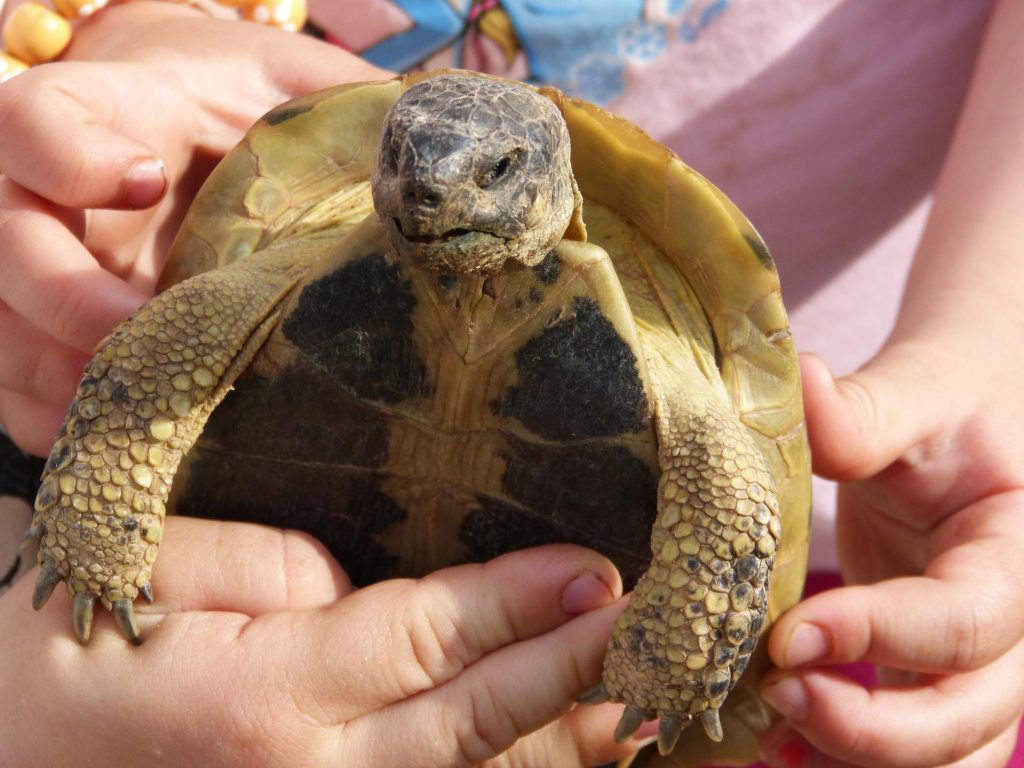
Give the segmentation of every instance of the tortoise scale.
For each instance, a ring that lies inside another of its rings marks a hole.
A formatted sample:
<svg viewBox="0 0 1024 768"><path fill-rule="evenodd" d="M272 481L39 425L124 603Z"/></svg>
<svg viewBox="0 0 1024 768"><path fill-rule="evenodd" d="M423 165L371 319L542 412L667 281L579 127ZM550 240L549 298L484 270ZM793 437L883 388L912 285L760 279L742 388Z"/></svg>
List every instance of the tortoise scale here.
<svg viewBox="0 0 1024 768"><path fill-rule="evenodd" d="M431 570L545 542L568 541L598 549L615 561L633 594L610 639L601 685L582 698L628 704L615 735L624 740L645 720L660 717L659 750L669 755L687 724L699 719L709 740L692 729L670 765L749 760L773 716L755 691L766 660L756 641L771 621L799 598L806 563L810 473L796 359L772 261L758 235L726 198L664 148L624 121L552 90L451 71L331 89L286 103L265 116L215 170L193 203L171 252L161 292L109 335L90 362L46 465L28 538L40 540L37 609L62 580L73 596L75 634L87 644L96 600L109 608L128 639L141 641L131 604L139 596L152 601L150 581L167 510L305 529L323 540L358 584Z"/></svg>

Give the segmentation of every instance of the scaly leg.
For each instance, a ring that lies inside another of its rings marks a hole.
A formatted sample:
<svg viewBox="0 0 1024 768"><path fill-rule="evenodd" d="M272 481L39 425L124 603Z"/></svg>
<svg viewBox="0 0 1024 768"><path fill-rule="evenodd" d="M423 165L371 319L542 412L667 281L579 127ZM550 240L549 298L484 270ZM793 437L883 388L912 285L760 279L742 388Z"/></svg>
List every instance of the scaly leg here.
<svg viewBox="0 0 1024 768"><path fill-rule="evenodd" d="M162 535L166 501L179 461L198 436L206 420L266 338L276 318L275 306L306 269L296 264L285 270L266 258L256 256L176 285L144 305L102 342L86 370L46 464L27 539L40 538L39 561L42 567L33 598L33 606L39 610L62 579L73 597L75 633L82 644L89 642L95 599L112 611L122 632L135 643L142 641L131 605L139 594L151 602L150 576Z"/></svg>
<svg viewBox="0 0 1024 768"><path fill-rule="evenodd" d="M768 581L781 531L774 482L758 449L723 394L710 384L684 356L659 352L660 346L647 337L644 342L655 392L655 416L662 473L658 490L658 515L652 534L653 563L637 584L628 605L615 626L605 661L603 683L584 700L608 698L628 704L615 736L622 741L647 720L660 717L659 750L668 755L686 724L699 717L710 739L718 741L723 737L718 711L745 668L758 639L767 609Z"/></svg>

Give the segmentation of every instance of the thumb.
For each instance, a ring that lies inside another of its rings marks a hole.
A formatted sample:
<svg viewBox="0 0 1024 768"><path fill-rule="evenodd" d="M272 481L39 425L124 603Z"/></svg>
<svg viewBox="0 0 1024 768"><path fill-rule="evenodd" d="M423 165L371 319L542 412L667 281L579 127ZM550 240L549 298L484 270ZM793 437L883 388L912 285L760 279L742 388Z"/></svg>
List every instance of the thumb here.
<svg viewBox="0 0 1024 768"><path fill-rule="evenodd" d="M805 412L815 472L825 477L838 480L860 480L874 475L901 457L907 450L935 434L941 426L940 416L945 408L931 400L935 388L928 386L931 377L909 356L880 355L853 374L836 379L824 360L813 354L803 352L800 356Z"/></svg>

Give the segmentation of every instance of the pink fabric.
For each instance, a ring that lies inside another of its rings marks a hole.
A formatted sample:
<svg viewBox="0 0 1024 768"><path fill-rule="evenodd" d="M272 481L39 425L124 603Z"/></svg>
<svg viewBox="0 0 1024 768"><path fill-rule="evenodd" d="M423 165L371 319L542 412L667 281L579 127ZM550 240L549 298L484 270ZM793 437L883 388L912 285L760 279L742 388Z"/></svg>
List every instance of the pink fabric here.
<svg viewBox="0 0 1024 768"><path fill-rule="evenodd" d="M1008 768L1024 768L1024 724L1022 724L1020 729L1016 748L1008 764Z"/></svg>

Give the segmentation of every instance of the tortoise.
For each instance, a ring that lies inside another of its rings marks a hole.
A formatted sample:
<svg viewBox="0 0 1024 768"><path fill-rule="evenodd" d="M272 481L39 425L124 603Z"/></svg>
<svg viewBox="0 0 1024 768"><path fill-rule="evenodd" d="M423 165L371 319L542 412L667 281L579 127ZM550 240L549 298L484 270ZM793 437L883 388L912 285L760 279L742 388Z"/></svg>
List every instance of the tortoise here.
<svg viewBox="0 0 1024 768"><path fill-rule="evenodd" d="M755 646L766 625L799 598L806 564L810 476L798 368L773 262L757 232L726 197L662 146L622 119L555 91L453 70L333 88L285 103L264 116L216 168L195 200L171 249L160 292L99 344L47 461L28 537L40 539L37 609L63 580L73 597L74 632L87 644L98 599L133 643L141 640L131 605L139 595L152 602L150 578L167 510L304 528L323 540L358 584L431 570L549 541L571 541L598 549L615 561L633 594L610 639L601 684L581 700L626 702L617 739L658 716L660 752L670 753L685 725L700 719L709 740L692 728L673 765L750 759L773 715L755 692L766 658ZM737 681L752 659L757 671Z"/></svg>

